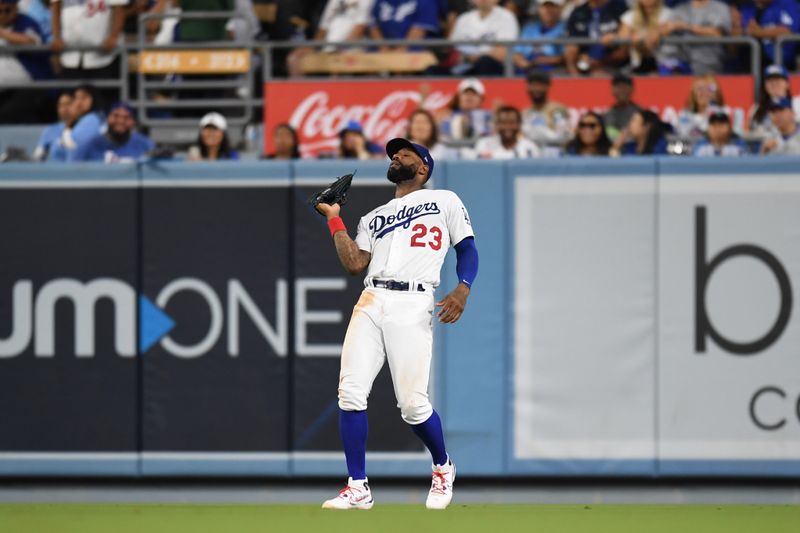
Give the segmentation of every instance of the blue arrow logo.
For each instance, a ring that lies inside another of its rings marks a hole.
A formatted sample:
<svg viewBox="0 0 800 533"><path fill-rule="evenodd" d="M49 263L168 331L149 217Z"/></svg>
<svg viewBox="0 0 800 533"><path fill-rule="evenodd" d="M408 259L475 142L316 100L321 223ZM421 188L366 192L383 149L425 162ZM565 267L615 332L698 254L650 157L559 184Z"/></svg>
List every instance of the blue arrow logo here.
<svg viewBox="0 0 800 533"><path fill-rule="evenodd" d="M175 324L174 320L152 302L145 295L140 295L139 302L139 353L143 354L170 331L174 328Z"/></svg>

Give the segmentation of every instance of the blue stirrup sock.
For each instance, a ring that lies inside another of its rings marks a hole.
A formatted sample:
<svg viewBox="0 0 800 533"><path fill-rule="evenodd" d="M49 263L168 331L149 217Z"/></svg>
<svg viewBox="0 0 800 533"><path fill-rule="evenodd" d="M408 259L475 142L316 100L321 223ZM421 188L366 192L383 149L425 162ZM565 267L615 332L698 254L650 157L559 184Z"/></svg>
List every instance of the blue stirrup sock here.
<svg viewBox="0 0 800 533"><path fill-rule="evenodd" d="M434 410L429 418L423 423L411 426L412 430L423 442L430 452L434 465L446 465L448 458L445 448L444 438L441 421L438 413Z"/></svg>
<svg viewBox="0 0 800 533"><path fill-rule="evenodd" d="M361 480L366 479L365 457L368 432L368 419L366 411L345 411L340 409L339 423L340 433L346 460L349 476L354 480Z"/></svg>

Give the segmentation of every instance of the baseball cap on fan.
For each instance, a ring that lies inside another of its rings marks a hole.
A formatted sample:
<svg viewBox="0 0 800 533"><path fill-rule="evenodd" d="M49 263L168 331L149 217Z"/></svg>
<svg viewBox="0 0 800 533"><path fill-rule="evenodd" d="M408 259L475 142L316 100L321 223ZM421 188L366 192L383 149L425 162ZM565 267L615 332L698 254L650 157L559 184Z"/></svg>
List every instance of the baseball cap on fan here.
<svg viewBox="0 0 800 533"><path fill-rule="evenodd" d="M430 179L434 169L434 161L427 148L419 144L410 141L404 138L395 138L386 143L386 152L390 159L400 150L404 148L410 149L417 154L428 168L428 172L426 181Z"/></svg>
<svg viewBox="0 0 800 533"><path fill-rule="evenodd" d="M200 129L210 126L214 127L222 131L227 131L227 122L225 118L220 114L216 112L212 112L203 116L200 121Z"/></svg>
<svg viewBox="0 0 800 533"><path fill-rule="evenodd" d="M481 81L476 78L467 78L460 82L457 89L458 93L463 92L467 90L471 90L483 97L485 93L485 88Z"/></svg>
<svg viewBox="0 0 800 533"><path fill-rule="evenodd" d="M788 79L788 73L786 69L782 65L776 64L772 64L767 67L764 71L764 78L771 78L778 77Z"/></svg>

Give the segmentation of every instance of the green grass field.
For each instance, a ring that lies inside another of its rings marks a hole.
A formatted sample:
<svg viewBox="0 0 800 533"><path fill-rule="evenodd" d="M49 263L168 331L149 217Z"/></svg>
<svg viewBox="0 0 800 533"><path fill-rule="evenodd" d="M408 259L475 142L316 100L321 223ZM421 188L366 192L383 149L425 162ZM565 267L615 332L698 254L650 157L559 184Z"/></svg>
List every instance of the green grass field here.
<svg viewBox="0 0 800 533"><path fill-rule="evenodd" d="M161 532L176 533L229 532L233 533L303 531L331 533L360 531L421 533L426 532L475 532L504 533L508 531L605 533L633 532L642 533L717 533L750 532L767 533L800 532L800 506L704 505L453 505L445 512L428 511L418 505L380 505L369 511L323 511L316 506L302 505L216 505L48 504L0 504L0 533L94 533Z"/></svg>

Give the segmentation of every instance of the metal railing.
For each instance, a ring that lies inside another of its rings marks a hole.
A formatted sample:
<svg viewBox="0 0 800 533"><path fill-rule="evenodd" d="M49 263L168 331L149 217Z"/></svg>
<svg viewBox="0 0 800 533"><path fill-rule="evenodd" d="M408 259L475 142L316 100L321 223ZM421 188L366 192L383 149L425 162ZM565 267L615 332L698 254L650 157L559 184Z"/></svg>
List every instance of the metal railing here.
<svg viewBox="0 0 800 533"><path fill-rule="evenodd" d="M789 42L800 42L800 34L788 34L790 35L779 36L775 41L775 64L784 64L783 49L783 45Z"/></svg>
<svg viewBox="0 0 800 533"><path fill-rule="evenodd" d="M276 80L273 73L275 51L299 48L334 48L339 51L354 48L389 46L415 47L424 49L449 48L461 46L506 46L503 76L512 77L516 74L513 60L514 46L571 45L585 46L601 44L598 40L589 38L571 38L495 41L433 39L415 40L368 40L334 43L323 41L299 41L265 42L255 40L211 42L175 42L164 46L146 42L144 21L174 17L190 19L227 19L239 17L233 12L197 12L176 14L143 14L139 16L138 42L124 44L111 52L119 55L120 73L117 79L92 80L92 84L100 88L117 88L120 92L120 96L138 110L141 122L147 125L181 126L196 125L196 119L150 119L147 110L170 108L174 109L224 107L244 109L244 116L230 120L231 125L240 126L253 119L255 109L263 105L262 100L251 97L256 91L254 74L259 60L263 81ZM235 80L222 80L218 79L165 81L161 79L148 79L146 74L137 71L137 98L131 99L128 87L130 54L148 50L199 50L203 49L246 49L255 55L247 73ZM754 100L758 99L761 75L761 60L759 42L750 36L726 36L722 37L667 37L662 42L669 45L728 45L747 46L750 50L750 73L753 77ZM171 89L175 91L209 89L236 89L244 86L251 95L245 98L187 99L175 99L165 102L153 102L148 97L148 90ZM74 87L83 82L79 80L37 80L34 87L44 89ZM48 45L23 45L4 48L1 53L13 53L25 51L51 52ZM69 51L103 51L98 47L70 47ZM800 34L779 38L777 42L800 40ZM607 45L631 44L631 40L615 40ZM15 87L31 89L30 83ZM8 85L3 88L15 88Z"/></svg>
<svg viewBox="0 0 800 533"><path fill-rule="evenodd" d="M183 91L239 89L244 86L252 96L254 88L253 63L243 77L228 80L212 79L195 80L189 81L185 80L165 82L162 75L155 82L141 69L137 69L137 98L135 104L141 123L146 126L162 124L168 119L170 127L196 126L197 122L195 118L152 119L147 111L154 109L194 109L208 107L211 101L216 108L243 108L243 115L226 118L230 126L244 126L252 121L254 107L262 103L252 98L187 98L175 99L165 102L157 102L148 98L148 91L164 89ZM252 29L248 20L234 11L197 11L176 13L145 13L138 16L137 43L138 51L180 49L239 49L246 48L252 50L255 46L255 42L251 40L244 42L229 41L217 42L179 42L166 45L155 45L146 41L146 21L151 20L162 20L172 18L183 20L222 20L223 25L232 19L243 19L248 30Z"/></svg>

